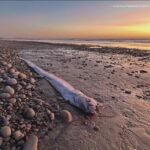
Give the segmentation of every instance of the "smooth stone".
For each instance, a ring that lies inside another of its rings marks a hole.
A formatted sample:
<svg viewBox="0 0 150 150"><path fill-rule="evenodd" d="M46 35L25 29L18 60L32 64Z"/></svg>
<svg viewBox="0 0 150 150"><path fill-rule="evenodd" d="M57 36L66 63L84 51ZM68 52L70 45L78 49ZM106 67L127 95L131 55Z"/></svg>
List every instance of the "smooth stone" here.
<svg viewBox="0 0 150 150"><path fill-rule="evenodd" d="M3 142L3 138L1 136L0 138L0 146L1 146Z"/></svg>
<svg viewBox="0 0 150 150"><path fill-rule="evenodd" d="M12 85L16 85L17 84L17 80L13 78L11 78L7 80L7 84Z"/></svg>
<svg viewBox="0 0 150 150"><path fill-rule="evenodd" d="M26 95L25 94L21 94L20 93L19 98L24 99L26 98Z"/></svg>
<svg viewBox="0 0 150 150"><path fill-rule="evenodd" d="M28 91L27 94L28 96L32 96L32 92L30 91Z"/></svg>
<svg viewBox="0 0 150 150"><path fill-rule="evenodd" d="M38 137L35 135L30 135L25 144L24 145L23 150L38 150Z"/></svg>
<svg viewBox="0 0 150 150"><path fill-rule="evenodd" d="M20 72L15 72L11 75L15 78L18 78L18 76Z"/></svg>
<svg viewBox="0 0 150 150"><path fill-rule="evenodd" d="M27 79L27 78L26 74L22 73L18 73L20 74L18 76L22 79Z"/></svg>
<svg viewBox="0 0 150 150"><path fill-rule="evenodd" d="M0 98L5 98L3 99L7 98L10 98L12 96L8 93L1 93L0 96Z"/></svg>
<svg viewBox="0 0 150 150"><path fill-rule="evenodd" d="M55 118L55 114L49 110L47 108L47 113L50 117L51 120L54 120Z"/></svg>
<svg viewBox="0 0 150 150"><path fill-rule="evenodd" d="M14 136L14 139L18 141L19 140L21 140L24 136L24 134L19 130L15 132L13 136Z"/></svg>
<svg viewBox="0 0 150 150"><path fill-rule="evenodd" d="M17 91L19 91L23 88L22 87L19 83L17 86Z"/></svg>
<svg viewBox="0 0 150 150"><path fill-rule="evenodd" d="M67 111L69 110L62 110L61 112L61 116L64 121L68 123L71 122L72 122L73 119L72 116L71 112Z"/></svg>
<svg viewBox="0 0 150 150"><path fill-rule="evenodd" d="M0 73L3 74L5 71L2 69L0 69Z"/></svg>
<svg viewBox="0 0 150 150"><path fill-rule="evenodd" d="M3 66L4 64L4 66L7 65L7 62L3 61L1 62Z"/></svg>
<svg viewBox="0 0 150 150"><path fill-rule="evenodd" d="M2 136L6 138L11 136L11 128L9 126L5 126L1 128L0 132Z"/></svg>
<svg viewBox="0 0 150 150"><path fill-rule="evenodd" d="M8 71L12 74L15 73L15 69L13 68L12 68Z"/></svg>
<svg viewBox="0 0 150 150"><path fill-rule="evenodd" d="M12 66L12 64L8 63L7 66L9 68L13 67Z"/></svg>
<svg viewBox="0 0 150 150"><path fill-rule="evenodd" d="M31 78L30 81L31 84L35 84L36 80L33 78Z"/></svg>
<svg viewBox="0 0 150 150"><path fill-rule="evenodd" d="M8 86L6 86L4 91L7 93L10 93L8 94L12 95L16 92L15 91L12 87Z"/></svg>
<svg viewBox="0 0 150 150"><path fill-rule="evenodd" d="M16 99L14 98L12 98L8 100L10 103L15 104L16 103Z"/></svg>
<svg viewBox="0 0 150 150"><path fill-rule="evenodd" d="M9 121L7 118L3 118L3 125L8 126L10 122Z"/></svg>
<svg viewBox="0 0 150 150"><path fill-rule="evenodd" d="M25 111L25 117L29 118L27 119L32 119L35 115L35 111L31 108L27 108Z"/></svg>
<svg viewBox="0 0 150 150"><path fill-rule="evenodd" d="M32 89L33 87L33 85L29 84L26 86L26 89Z"/></svg>
<svg viewBox="0 0 150 150"><path fill-rule="evenodd" d="M4 81L3 78L0 78L0 82L3 82Z"/></svg>

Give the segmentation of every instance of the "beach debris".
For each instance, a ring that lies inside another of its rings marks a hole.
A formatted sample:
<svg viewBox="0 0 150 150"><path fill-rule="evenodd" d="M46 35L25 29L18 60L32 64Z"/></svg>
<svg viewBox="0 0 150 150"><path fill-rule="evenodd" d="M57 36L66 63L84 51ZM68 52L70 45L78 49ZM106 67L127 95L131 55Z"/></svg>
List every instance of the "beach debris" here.
<svg viewBox="0 0 150 150"><path fill-rule="evenodd" d="M61 112L61 116L63 120L64 121L68 123L72 122L73 118L71 112L70 112L67 110L62 110Z"/></svg>
<svg viewBox="0 0 150 150"><path fill-rule="evenodd" d="M30 135L28 139L27 139L25 144L24 145L23 150L38 150L38 137L35 135Z"/></svg>
<svg viewBox="0 0 150 150"><path fill-rule="evenodd" d="M40 68L31 62L25 59L21 59L24 60L27 64L27 65L33 69L40 77L46 78L51 85L61 94L64 99L65 100L70 103L70 104L75 106L81 109L86 113L96 114L96 110L99 104L98 103L95 99L92 98L87 96L80 91L76 89L68 83L62 79L58 77L51 73L49 73Z"/></svg>
<svg viewBox="0 0 150 150"><path fill-rule="evenodd" d="M3 126L0 131L0 132L3 138L4 136L6 138L11 136L11 128L8 126Z"/></svg>

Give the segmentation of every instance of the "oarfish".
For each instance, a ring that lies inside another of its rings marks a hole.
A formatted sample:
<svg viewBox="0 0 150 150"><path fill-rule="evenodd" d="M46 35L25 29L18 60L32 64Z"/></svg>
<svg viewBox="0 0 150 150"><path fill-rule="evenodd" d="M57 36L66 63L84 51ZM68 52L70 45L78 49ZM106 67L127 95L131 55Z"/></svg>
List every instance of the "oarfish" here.
<svg viewBox="0 0 150 150"><path fill-rule="evenodd" d="M95 114L96 112L96 110L99 104L96 100L92 98L87 96L80 91L74 88L74 87L64 80L58 77L51 73L49 73L39 67L33 63L28 60L22 58L27 64L30 67L41 77L46 78L49 83L59 92L64 99L64 100L68 102L72 105L77 107L81 109L86 113Z"/></svg>

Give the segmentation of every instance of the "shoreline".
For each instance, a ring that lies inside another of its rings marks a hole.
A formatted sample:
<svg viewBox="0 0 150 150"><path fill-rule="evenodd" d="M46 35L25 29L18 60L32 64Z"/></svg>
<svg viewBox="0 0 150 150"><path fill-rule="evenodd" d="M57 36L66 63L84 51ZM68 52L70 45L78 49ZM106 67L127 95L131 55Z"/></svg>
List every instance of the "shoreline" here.
<svg viewBox="0 0 150 150"><path fill-rule="evenodd" d="M77 50L86 51L90 51L102 53L109 53L130 55L137 57L142 57L150 55L150 50L144 50L136 48L130 48L114 47L109 47L97 45L93 45L95 46L101 47L99 48L91 48L94 46L89 44L78 44L62 43L51 43L45 42L29 41L20 41L10 40L12 41L6 40L0 40L0 41L8 43L8 42L13 44L14 43L21 43L27 45L25 44L42 45L49 46L64 47L73 49Z"/></svg>
<svg viewBox="0 0 150 150"><path fill-rule="evenodd" d="M150 74L149 68L150 68L149 56L144 54L134 57L131 55L113 52L103 53L94 52L89 49L88 50L83 46L58 45L29 42L16 42L0 41L1 57L9 51L10 55L6 57L6 61L12 61L18 70L25 73L28 69L28 67L18 61L18 57L23 57L33 62L47 71L51 72L65 80L88 96L95 98L98 101L104 104L104 109L101 109L94 120L90 120L84 116L82 112L66 103L65 104L61 97L46 81L33 76L37 81L35 91L33 91L33 96L27 103L28 106L32 106L37 112L37 116L33 121L24 119L24 123L31 124L32 127L30 133L34 133L36 132L39 139L38 146L39 150L64 150L69 149L73 150L86 149L100 150L98 149L113 150L119 150L117 149L128 150L132 149L147 150L150 146L150 130L149 126L150 114L149 107L150 109L150 94L149 96L150 80L149 78ZM40 96L44 102L49 104L56 117L53 125L46 119L44 119L47 115L45 103L44 105L35 104L34 99ZM64 109L69 110L72 114L74 120L70 124L62 123L59 111ZM18 142L15 142L13 136L10 139L4 140L4 144L10 146L11 141L16 147ZM13 128L14 125L23 132L19 127L20 125L18 121L15 125L13 121L9 121ZM8 104L6 100L0 105ZM13 113L18 110L14 107ZM16 58L17 62L12 60ZM20 105L24 105L21 101ZM44 121L44 125L40 123ZM22 81L18 80L19 84ZM24 82L29 82L25 80Z"/></svg>

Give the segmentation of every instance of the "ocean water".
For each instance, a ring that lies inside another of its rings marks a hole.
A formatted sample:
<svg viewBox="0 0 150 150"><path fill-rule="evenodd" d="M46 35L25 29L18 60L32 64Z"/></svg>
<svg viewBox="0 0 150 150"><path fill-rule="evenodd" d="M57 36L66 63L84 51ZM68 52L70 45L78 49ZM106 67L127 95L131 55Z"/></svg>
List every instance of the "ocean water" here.
<svg viewBox="0 0 150 150"><path fill-rule="evenodd" d="M128 48L135 49L146 50L150 50L150 40L20 40L23 41L35 41L39 42L54 43L59 43L76 44L80 45L83 44L90 45L92 49L93 48L98 48L103 46L114 47Z"/></svg>

